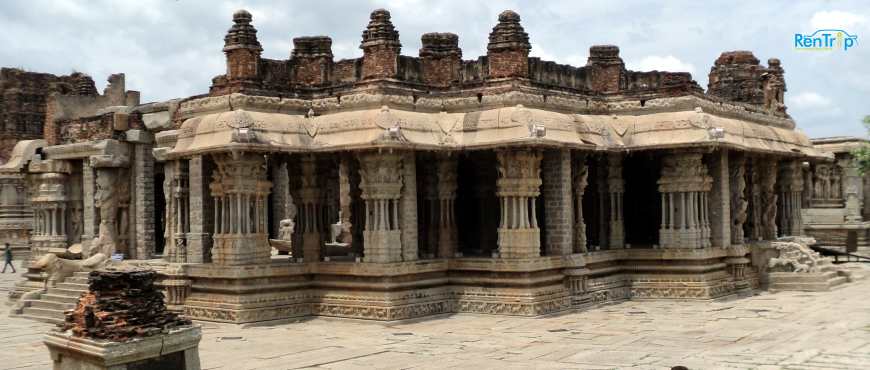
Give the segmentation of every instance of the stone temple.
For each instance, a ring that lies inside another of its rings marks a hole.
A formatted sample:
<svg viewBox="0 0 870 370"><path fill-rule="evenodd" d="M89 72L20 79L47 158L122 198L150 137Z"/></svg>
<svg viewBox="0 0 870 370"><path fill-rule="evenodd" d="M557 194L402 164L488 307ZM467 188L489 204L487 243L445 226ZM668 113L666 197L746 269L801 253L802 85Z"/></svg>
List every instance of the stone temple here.
<svg viewBox="0 0 870 370"><path fill-rule="evenodd" d="M625 299L714 299L765 287L767 263L756 264L757 253L783 236L810 235L833 245L852 238L867 244L865 184L847 147L864 143L848 137L809 141L786 112L784 68L776 58L763 64L749 51L726 51L713 63L706 92L687 73L627 71L616 45L592 45L586 66L576 67L528 56L532 46L516 12L504 11L490 33L486 56L465 60L454 33L426 33L417 57L404 55L388 10L374 10L361 36L362 57L335 61L329 36L296 37L288 60L265 59L250 12L236 11L222 45L227 67L203 94L141 105L138 92L125 90L124 74L112 75L102 94L87 75L54 76L4 68L0 74L0 238L32 261L30 269L12 293L22 315L53 321L74 302L82 274L56 277L41 260L50 253L79 268L97 256L112 256L157 269L170 307L191 319L243 323L314 315L396 321L452 312L535 316Z"/></svg>

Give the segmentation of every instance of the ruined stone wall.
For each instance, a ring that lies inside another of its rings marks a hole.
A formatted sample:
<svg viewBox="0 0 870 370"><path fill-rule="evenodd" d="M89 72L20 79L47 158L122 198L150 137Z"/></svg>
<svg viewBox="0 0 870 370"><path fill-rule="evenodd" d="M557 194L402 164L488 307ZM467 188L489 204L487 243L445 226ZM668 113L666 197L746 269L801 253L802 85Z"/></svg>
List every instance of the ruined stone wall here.
<svg viewBox="0 0 870 370"><path fill-rule="evenodd" d="M96 94L93 80L84 74L76 73L66 76L57 76L50 74L29 72L18 69L2 68L0 72L0 163L5 163L15 143L21 140L38 139L43 137L44 125L51 112L47 107L47 102L51 94L64 95L76 95L87 96Z"/></svg>

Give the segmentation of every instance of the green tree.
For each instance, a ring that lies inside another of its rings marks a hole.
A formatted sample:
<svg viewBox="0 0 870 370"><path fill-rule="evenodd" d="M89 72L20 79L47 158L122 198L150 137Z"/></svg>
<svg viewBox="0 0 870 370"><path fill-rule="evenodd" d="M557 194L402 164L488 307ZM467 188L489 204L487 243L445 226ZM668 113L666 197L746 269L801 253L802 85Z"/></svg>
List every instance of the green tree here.
<svg viewBox="0 0 870 370"><path fill-rule="evenodd" d="M853 151L853 154L858 161L859 167L862 174L870 171L870 145L865 145ZM866 129L870 130L870 115L863 117L863 123Z"/></svg>

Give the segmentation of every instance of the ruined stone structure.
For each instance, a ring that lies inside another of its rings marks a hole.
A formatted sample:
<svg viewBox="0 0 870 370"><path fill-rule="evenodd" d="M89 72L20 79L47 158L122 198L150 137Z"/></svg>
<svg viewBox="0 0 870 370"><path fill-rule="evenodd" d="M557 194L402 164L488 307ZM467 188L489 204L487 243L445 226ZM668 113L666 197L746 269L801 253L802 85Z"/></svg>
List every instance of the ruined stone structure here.
<svg viewBox="0 0 870 370"><path fill-rule="evenodd" d="M828 155L828 159L805 164L802 168L803 186L801 198L804 203L803 216L805 232L816 239L823 245L846 247L850 238L854 239L853 245L865 253L870 250L870 204L865 197L870 196L870 174L861 174L857 161L852 154L853 150L870 144L867 140L851 137L814 138L812 142L817 149Z"/></svg>
<svg viewBox="0 0 870 370"><path fill-rule="evenodd" d="M45 143L21 149L20 172L32 179L30 200L40 232L31 243L37 255L81 242L84 255L122 253L129 259L163 258L157 263L170 307L194 319L234 322L251 322L312 315L392 320L455 312L533 316L615 300L653 298L710 299L759 287L759 276L749 254L784 234L800 234L807 187L802 162L820 166L826 160L798 130L783 105L783 69L775 58L763 67L750 51L726 52L714 63L706 93L688 73L627 71L615 45L592 46L587 64L578 68L528 56L532 45L517 12L502 12L490 34L485 56L465 61L455 33L425 33L418 57L402 55L399 35L387 10L375 10L361 36L361 58L334 61L329 37L297 37L288 60L265 59L250 13L236 12L223 43L227 72L214 78L207 94L142 106L116 82L96 99L113 101L85 114L53 114L47 121Z"/></svg>

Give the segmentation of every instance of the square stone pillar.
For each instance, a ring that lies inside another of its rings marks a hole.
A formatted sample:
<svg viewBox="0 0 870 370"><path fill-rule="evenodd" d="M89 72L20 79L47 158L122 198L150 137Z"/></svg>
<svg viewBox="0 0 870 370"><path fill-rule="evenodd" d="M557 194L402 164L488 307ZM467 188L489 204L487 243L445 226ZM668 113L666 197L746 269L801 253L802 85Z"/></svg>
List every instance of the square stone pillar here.
<svg viewBox="0 0 870 370"><path fill-rule="evenodd" d="M413 261L418 259L418 227L417 198L416 157L414 152L407 152L403 154L402 167L403 184L401 195L400 217L401 223L400 227L402 232L402 259L405 261Z"/></svg>
<svg viewBox="0 0 870 370"><path fill-rule="evenodd" d="M568 255L572 253L574 236L574 222L572 190L572 167L571 153L569 149L545 150L542 161L542 183L541 192L544 200L545 242L544 249L546 255Z"/></svg>
<svg viewBox="0 0 870 370"><path fill-rule="evenodd" d="M134 198L133 209L135 236L134 242L136 259L150 259L154 250L155 238L155 222L154 159L152 152L153 145L147 142L135 144L134 149L135 160L132 167L135 190L131 192Z"/></svg>
<svg viewBox="0 0 870 370"><path fill-rule="evenodd" d="M213 230L213 202L209 194L209 180L208 162L200 154L189 159L188 173L189 189L189 209L187 241L187 263L202 263L210 260L211 249L212 245L211 234Z"/></svg>
<svg viewBox="0 0 870 370"><path fill-rule="evenodd" d="M95 202L95 172L94 168L90 166L89 160L84 160L82 164L82 176L83 218L83 226L81 239L83 253L87 254L90 249L90 245L97 234L98 220L97 208Z"/></svg>
<svg viewBox="0 0 870 370"><path fill-rule="evenodd" d="M711 191L709 194L709 202L711 241L712 247L728 247L731 243L731 214L730 205L731 201L729 169L729 154L727 149L721 149L710 154L709 168L713 182Z"/></svg>
<svg viewBox="0 0 870 370"><path fill-rule="evenodd" d="M609 206L609 226L608 245L609 249L621 249L625 247L624 218L623 212L624 212L623 198L625 186L625 182L623 178L623 155L618 153L608 154L607 161L607 183Z"/></svg>

